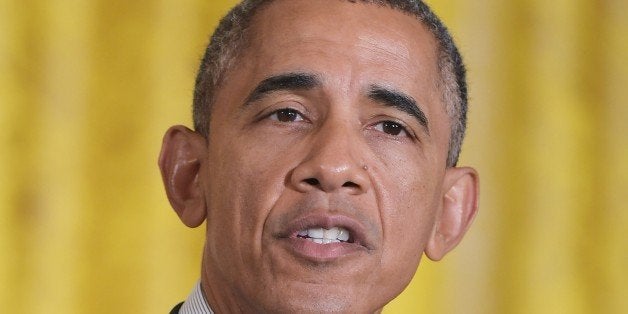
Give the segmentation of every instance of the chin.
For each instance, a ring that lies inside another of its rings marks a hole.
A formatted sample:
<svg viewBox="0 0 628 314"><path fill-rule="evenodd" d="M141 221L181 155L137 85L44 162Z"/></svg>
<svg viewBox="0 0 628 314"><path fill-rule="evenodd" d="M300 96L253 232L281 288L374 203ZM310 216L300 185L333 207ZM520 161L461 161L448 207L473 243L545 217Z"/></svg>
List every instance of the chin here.
<svg viewBox="0 0 628 314"><path fill-rule="evenodd" d="M300 300L291 299L289 304L283 304L275 310L270 312L285 313L370 313L376 312L374 310L370 310L363 306L356 307L358 300L350 300L342 297L336 296L323 295L319 296L307 295L306 297Z"/></svg>
<svg viewBox="0 0 628 314"><path fill-rule="evenodd" d="M373 303L374 299L373 296L367 296L363 293L355 291L349 287L344 288L336 286L328 287L322 284L314 285L299 283L295 285L285 285L287 291L280 291L271 298L277 300L264 312L280 313L378 313L385 304L378 305Z"/></svg>

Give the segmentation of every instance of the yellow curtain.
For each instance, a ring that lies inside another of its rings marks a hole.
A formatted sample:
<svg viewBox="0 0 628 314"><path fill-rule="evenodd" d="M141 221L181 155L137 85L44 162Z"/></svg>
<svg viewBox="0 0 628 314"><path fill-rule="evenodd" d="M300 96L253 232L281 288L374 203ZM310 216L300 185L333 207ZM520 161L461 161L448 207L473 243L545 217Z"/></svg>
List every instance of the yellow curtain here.
<svg viewBox="0 0 628 314"><path fill-rule="evenodd" d="M162 134L171 124L190 123L191 92L196 68L211 29L234 1L196 0L125 1L119 0L0 0L0 305L5 313L164 313L185 297L198 276L203 231L186 229L170 209L162 189L156 163ZM461 164L477 166L482 178L481 211L470 232L458 248L441 263L424 261L409 289L387 307L386 313L628 313L628 140L628 0L432 0L431 4L453 31L468 64L471 101L470 124Z"/></svg>

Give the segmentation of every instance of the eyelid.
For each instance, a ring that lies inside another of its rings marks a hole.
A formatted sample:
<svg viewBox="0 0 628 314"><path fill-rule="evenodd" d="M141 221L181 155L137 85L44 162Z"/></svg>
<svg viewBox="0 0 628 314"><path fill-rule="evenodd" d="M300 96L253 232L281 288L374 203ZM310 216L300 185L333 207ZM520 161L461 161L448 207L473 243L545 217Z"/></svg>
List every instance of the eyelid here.
<svg viewBox="0 0 628 314"><path fill-rule="evenodd" d="M309 112L305 106L301 102L294 100L283 100L285 101L274 102L273 104L266 106L261 110L254 116L254 120L257 121L265 119L279 111L288 109L296 111L304 120L309 120L308 118Z"/></svg>
<svg viewBox="0 0 628 314"><path fill-rule="evenodd" d="M419 139L418 137L412 128L407 124L401 120L388 116L377 116L372 119L376 121L375 122L370 124L370 127L374 127L377 125L387 122L391 122L399 125L402 129L407 134L406 138L407 137L414 141Z"/></svg>
<svg viewBox="0 0 628 314"><path fill-rule="evenodd" d="M287 108L289 107L285 108L280 108L275 110L264 116L265 118L269 118L273 116L278 114L280 111L287 110L292 111L297 114L300 118L301 119L292 122L307 121L306 117L298 110L291 108ZM280 122L284 122L282 121L280 121L278 117L276 119L272 119L272 120Z"/></svg>

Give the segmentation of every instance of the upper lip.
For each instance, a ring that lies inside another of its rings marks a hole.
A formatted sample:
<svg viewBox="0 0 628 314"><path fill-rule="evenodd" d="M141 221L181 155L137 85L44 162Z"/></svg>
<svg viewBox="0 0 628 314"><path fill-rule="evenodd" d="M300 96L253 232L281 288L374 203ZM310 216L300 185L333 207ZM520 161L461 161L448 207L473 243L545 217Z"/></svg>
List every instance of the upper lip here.
<svg viewBox="0 0 628 314"><path fill-rule="evenodd" d="M310 214L298 217L287 223L277 235L280 238L290 238L295 237L299 231L314 228L319 228L330 229L334 227L341 227L346 229L350 232L350 237L349 241L362 246L369 250L373 248L372 242L366 231L364 225L358 221L345 215L339 214L317 213L310 213Z"/></svg>

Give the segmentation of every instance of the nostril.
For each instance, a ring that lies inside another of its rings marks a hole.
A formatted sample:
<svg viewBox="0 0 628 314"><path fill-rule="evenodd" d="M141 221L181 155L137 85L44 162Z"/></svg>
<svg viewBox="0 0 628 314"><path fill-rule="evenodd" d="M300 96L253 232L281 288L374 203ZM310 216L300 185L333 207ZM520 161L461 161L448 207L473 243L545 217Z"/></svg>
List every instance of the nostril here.
<svg viewBox="0 0 628 314"><path fill-rule="evenodd" d="M315 178L308 178L303 181L310 185L315 186L319 185L319 180Z"/></svg>
<svg viewBox="0 0 628 314"><path fill-rule="evenodd" d="M349 181L345 182L342 186L343 187L355 188L359 188L359 185L353 182Z"/></svg>

